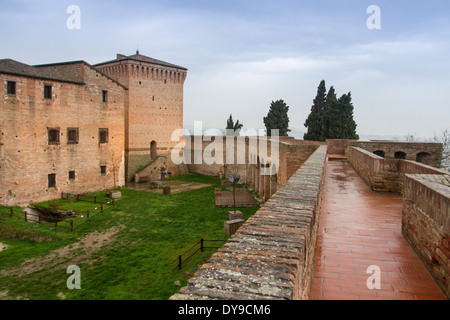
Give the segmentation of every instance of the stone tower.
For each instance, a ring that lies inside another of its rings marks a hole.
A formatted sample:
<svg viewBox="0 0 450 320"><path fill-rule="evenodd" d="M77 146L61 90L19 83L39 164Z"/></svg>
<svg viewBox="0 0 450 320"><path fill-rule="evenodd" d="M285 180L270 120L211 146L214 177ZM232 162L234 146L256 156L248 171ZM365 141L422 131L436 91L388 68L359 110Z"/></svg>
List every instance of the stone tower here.
<svg viewBox="0 0 450 320"><path fill-rule="evenodd" d="M136 51L135 55L128 56L117 54L117 59L94 65L97 69L116 80L128 88L128 97L125 109L125 171L127 181L131 181L136 173L157 159L160 155L169 155L172 149L178 142L171 142L171 135L174 130L183 128L183 88L187 73L186 68L145 56Z"/></svg>

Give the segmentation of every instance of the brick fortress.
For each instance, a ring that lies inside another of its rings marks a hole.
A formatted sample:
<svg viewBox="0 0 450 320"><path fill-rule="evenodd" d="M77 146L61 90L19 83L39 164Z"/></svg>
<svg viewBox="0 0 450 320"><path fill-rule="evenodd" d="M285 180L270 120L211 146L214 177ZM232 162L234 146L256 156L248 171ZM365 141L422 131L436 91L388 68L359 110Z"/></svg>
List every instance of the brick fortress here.
<svg viewBox="0 0 450 320"><path fill-rule="evenodd" d="M0 110L0 205L20 205L57 198L63 193L82 193L107 189L123 185L134 178L136 173L154 163L158 168L164 165L176 172L183 169L177 168L170 163L170 152L177 143L170 140L172 132L183 127L183 87L188 69L142 55L137 51L135 55L127 56L118 54L116 59L93 66L83 61L76 61L32 66L9 59L0 60L0 79L4 86L2 106Z"/></svg>
<svg viewBox="0 0 450 320"><path fill-rule="evenodd" d="M450 299L450 177L448 172L437 168L442 160L443 145L439 143L331 140L324 142L305 141L281 136L279 143L264 137L268 144L252 148L255 137L246 137L241 152L245 153L246 162L229 168L240 174L241 180L256 192L265 203L260 210L244 223L222 248L217 251L172 299L309 299L316 262L316 246L320 253L319 231L320 217L329 215L328 209L322 210L322 198L327 205L326 186L329 172L335 167L332 163L345 161L373 192L392 193L403 202L401 212L397 212L399 229L394 238L405 237L446 297ZM186 78L187 69L137 54L131 56L117 55L117 59L93 66L83 61L31 66L12 60L0 60L0 77L4 87L3 103L0 109L0 204L8 206L59 198L62 192L79 193L103 190L123 185L126 181L158 178L160 167L165 166L180 175L188 171L215 176L223 168L218 164L199 163L174 166L170 161L171 149L180 142L171 142L172 131L183 127L183 85ZM202 140L197 146L195 135L182 154L188 158L209 149L211 142ZM279 144L279 163L272 163L267 155L272 143ZM397 269L403 260L388 261L398 257L382 255L379 261ZM349 179L342 168L342 172L334 172L334 178L338 183ZM394 278L416 271L399 268ZM226 144L217 156L226 158ZM261 175L262 170L275 167L268 175ZM373 254L364 264L374 265ZM365 279L357 287L365 289ZM422 291L423 280L416 286Z"/></svg>

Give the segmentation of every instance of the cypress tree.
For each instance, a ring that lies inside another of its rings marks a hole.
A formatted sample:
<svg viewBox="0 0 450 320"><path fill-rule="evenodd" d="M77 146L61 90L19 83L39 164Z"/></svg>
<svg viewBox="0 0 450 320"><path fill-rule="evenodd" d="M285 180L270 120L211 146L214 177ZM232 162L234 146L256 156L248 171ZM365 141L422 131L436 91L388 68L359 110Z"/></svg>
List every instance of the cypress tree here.
<svg viewBox="0 0 450 320"><path fill-rule="evenodd" d="M234 130L234 134L237 135L239 135L239 133L243 126L243 124L239 122L239 120L236 121L236 124L234 121L231 114L227 121L227 125L226 129L229 130Z"/></svg>
<svg viewBox="0 0 450 320"><path fill-rule="evenodd" d="M357 125L353 117L354 105L353 107L351 93L350 91L348 94L344 94L339 100L340 108L342 115L342 137L344 137L340 139L353 139L358 140L359 136L356 132Z"/></svg>
<svg viewBox="0 0 450 320"><path fill-rule="evenodd" d="M322 134L322 124L323 114L325 109L326 95L326 91L325 80L322 80L319 85L316 96L313 102L310 113L304 124L307 129L307 133L304 134L304 140L308 140L317 141L321 140Z"/></svg>
<svg viewBox="0 0 450 320"><path fill-rule="evenodd" d="M336 97L334 90L330 90L327 96L326 110L324 114L323 124L322 139L323 141L327 139L359 139L359 137L356 133L356 124L353 118L353 105L351 101L351 93L345 94L338 99Z"/></svg>
<svg viewBox="0 0 450 320"><path fill-rule="evenodd" d="M327 139L334 139L333 137L339 135L339 120L340 112L336 95L334 87L332 86L327 93L325 105L323 113L320 141L324 141Z"/></svg>
<svg viewBox="0 0 450 320"><path fill-rule="evenodd" d="M277 101L272 101L269 111L266 117L262 118L266 128L267 136L271 136L271 129L279 129L279 136L288 136L288 132L290 132L289 125L289 120L288 113L289 107L282 99Z"/></svg>

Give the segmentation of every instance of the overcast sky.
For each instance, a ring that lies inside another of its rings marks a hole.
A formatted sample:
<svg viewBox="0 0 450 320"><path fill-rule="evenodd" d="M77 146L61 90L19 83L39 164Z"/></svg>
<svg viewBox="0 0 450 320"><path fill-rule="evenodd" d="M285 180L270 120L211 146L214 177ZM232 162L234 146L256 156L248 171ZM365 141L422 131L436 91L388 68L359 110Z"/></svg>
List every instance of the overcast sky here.
<svg viewBox="0 0 450 320"><path fill-rule="evenodd" d="M117 53L133 55L138 47L141 54L189 68L184 90L184 125L189 128L196 121L202 121L205 127L224 128L229 114L243 123L245 129L264 128L263 117L267 114L271 102L282 98L289 106L290 127L297 138L304 129L303 124L308 115L320 81L324 79L328 88L333 85L338 96L351 91L355 108L354 116L359 134L388 135L402 137L408 134L424 137L431 137L442 129L450 127L450 2L446 0L413 1L393 0L335 0L301 1L231 0L79 1L0 1L1 58L10 58L28 64L38 64L77 60L84 60L92 64L114 59ZM69 30L65 24L70 15L66 12L69 5L77 5L81 11L81 29ZM372 16L366 12L369 5L377 5L381 10L381 29L369 29L366 22Z"/></svg>

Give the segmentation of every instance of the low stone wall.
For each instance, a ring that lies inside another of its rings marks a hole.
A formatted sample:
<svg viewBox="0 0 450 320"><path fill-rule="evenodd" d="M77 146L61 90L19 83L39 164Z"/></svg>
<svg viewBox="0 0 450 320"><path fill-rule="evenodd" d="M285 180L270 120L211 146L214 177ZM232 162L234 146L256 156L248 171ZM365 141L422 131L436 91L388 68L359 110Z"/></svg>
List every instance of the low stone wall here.
<svg viewBox="0 0 450 320"><path fill-rule="evenodd" d="M350 147L348 153L349 162L367 184L376 192L400 192L401 186L400 172L398 168L399 160L385 159L363 149L355 147Z"/></svg>
<svg viewBox="0 0 450 320"><path fill-rule="evenodd" d="M413 161L394 159L386 159L376 155L366 150L356 147L350 147L348 153L348 160L364 181L371 187L373 191L380 192L390 192L403 193L403 182L405 174L427 174L442 175L446 174L445 171L438 169L434 167Z"/></svg>
<svg viewBox="0 0 450 320"><path fill-rule="evenodd" d="M354 140L340 139L327 139L326 142L328 146L328 154L335 155L347 155L348 151L348 146L349 142Z"/></svg>
<svg viewBox="0 0 450 320"><path fill-rule="evenodd" d="M292 139L294 138L280 137L279 143L272 145L273 141L264 137L240 137L239 142L237 137L227 137L215 144L208 140L215 140L209 138L204 141L200 137L196 137L191 137L191 141L185 152L189 164L187 165L189 172L198 173L206 175L215 176L222 174L226 176L230 173L241 175L241 183L245 183L251 186L263 201L267 201L276 191L284 185L287 181L316 150L321 145L325 143L319 143ZM214 149L214 157L218 151L215 163L206 163L204 157L199 164L191 164L195 159L195 154L199 155L212 154ZM220 163L231 162L227 157L227 152L235 157L233 163L238 163L238 155L243 157L240 164L235 164L229 163L225 167ZM271 169L271 175L261 176L259 171ZM278 157L272 160L272 151L274 151L273 157ZM261 150L264 146L268 150ZM196 144L195 138L200 141Z"/></svg>
<svg viewBox="0 0 450 320"><path fill-rule="evenodd" d="M404 185L402 225L402 231L405 237L416 251L435 279L449 300L450 298L450 175L416 175L406 174L404 180Z"/></svg>
<svg viewBox="0 0 450 320"><path fill-rule="evenodd" d="M349 140L349 146L357 147L368 151L371 153L378 151L383 152L386 159L402 159L416 161L419 154L424 153L430 155L421 161L436 168L439 168L442 158L443 144L439 143L412 142L390 141L361 141ZM398 153L402 153L403 157L399 158Z"/></svg>
<svg viewBox="0 0 450 320"><path fill-rule="evenodd" d="M319 217L321 194L327 147L321 145L287 182L261 209L245 222L226 244L213 255L189 281L187 286L181 289L179 293L171 297L171 300L178 300L217 299L221 300L248 299L260 300L265 299L307 299L310 286Z"/></svg>

